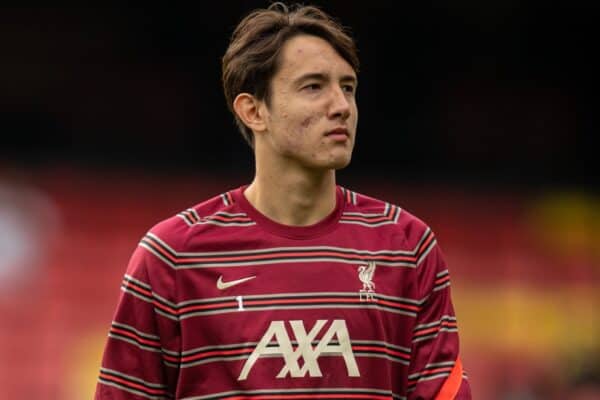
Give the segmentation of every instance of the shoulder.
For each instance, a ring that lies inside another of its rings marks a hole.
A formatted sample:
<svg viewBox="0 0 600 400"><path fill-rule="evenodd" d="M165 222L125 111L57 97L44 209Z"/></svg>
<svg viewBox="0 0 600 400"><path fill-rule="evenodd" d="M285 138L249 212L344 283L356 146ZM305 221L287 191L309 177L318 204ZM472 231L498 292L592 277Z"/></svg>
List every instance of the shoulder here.
<svg viewBox="0 0 600 400"><path fill-rule="evenodd" d="M341 223L352 224L366 228L376 229L383 234L399 237L403 243L408 248L413 249L433 235L431 230L427 223L420 218L398 205L391 202L366 195L345 188L341 188L345 201L346 206L340 220Z"/></svg>
<svg viewBox="0 0 600 400"><path fill-rule="evenodd" d="M150 228L143 240L150 240L175 251L185 251L190 237L200 234L209 234L220 228L231 226L238 226L252 223L248 217L244 214L234 202L230 190L212 197L189 208L185 209L170 217L159 222Z"/></svg>

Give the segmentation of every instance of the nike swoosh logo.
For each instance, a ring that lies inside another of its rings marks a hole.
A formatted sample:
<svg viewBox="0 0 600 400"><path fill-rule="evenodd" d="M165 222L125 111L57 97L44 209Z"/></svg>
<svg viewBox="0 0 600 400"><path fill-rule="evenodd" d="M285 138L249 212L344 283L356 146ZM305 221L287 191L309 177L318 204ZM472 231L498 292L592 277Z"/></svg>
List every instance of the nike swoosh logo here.
<svg viewBox="0 0 600 400"><path fill-rule="evenodd" d="M240 279L227 282L223 282L222 277L223 279L222 275L218 277L217 284L217 288L221 290L223 290L234 286L248 281L255 278L257 276L252 276Z"/></svg>

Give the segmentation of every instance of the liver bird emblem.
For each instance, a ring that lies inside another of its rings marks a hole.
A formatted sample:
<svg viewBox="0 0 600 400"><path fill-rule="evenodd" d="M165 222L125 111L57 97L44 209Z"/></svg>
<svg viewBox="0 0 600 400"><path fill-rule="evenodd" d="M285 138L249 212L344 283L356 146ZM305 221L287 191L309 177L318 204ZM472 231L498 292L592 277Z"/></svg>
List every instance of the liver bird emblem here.
<svg viewBox="0 0 600 400"><path fill-rule="evenodd" d="M375 285L373 281L373 278L375 271L376 266L374 262L369 262L367 266L363 265L358 267L358 273L360 281L363 283L363 287L359 291L360 300L369 301L374 301L374 293Z"/></svg>

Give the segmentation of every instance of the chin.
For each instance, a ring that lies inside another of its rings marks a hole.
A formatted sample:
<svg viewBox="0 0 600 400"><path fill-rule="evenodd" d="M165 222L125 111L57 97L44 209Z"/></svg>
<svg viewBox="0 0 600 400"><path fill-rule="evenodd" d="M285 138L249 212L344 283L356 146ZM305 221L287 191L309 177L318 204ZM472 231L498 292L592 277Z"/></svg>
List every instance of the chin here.
<svg viewBox="0 0 600 400"><path fill-rule="evenodd" d="M340 164L333 167L333 169L338 170L340 170L346 168L350 163L349 161L345 163L340 163Z"/></svg>
<svg viewBox="0 0 600 400"><path fill-rule="evenodd" d="M352 152L331 152L318 158L314 159L305 159L305 165L312 169L321 170L337 170L342 169L346 167L350 164Z"/></svg>
<svg viewBox="0 0 600 400"><path fill-rule="evenodd" d="M346 157L340 157L334 160L329 164L331 164L329 168L333 169L338 170L342 169L346 167L350 164L351 159L350 155Z"/></svg>

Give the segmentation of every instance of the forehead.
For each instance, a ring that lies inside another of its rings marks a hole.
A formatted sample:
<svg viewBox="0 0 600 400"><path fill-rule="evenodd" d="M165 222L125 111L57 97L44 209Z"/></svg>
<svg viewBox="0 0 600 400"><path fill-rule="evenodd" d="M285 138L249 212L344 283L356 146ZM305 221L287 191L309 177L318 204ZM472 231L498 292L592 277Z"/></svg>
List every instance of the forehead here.
<svg viewBox="0 0 600 400"><path fill-rule="evenodd" d="M291 78L308 73L320 72L332 75L350 75L355 77L356 75L352 67L328 42L321 38L309 35L299 35L290 39L284 44L281 55L281 62L276 77L285 78Z"/></svg>

